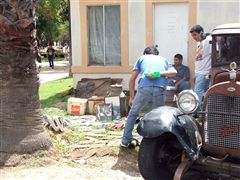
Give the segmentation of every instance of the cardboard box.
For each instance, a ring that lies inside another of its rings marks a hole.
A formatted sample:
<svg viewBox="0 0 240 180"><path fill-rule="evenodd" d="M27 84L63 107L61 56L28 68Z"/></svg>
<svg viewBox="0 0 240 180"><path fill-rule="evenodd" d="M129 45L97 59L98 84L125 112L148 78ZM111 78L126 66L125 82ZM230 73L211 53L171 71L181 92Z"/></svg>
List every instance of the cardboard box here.
<svg viewBox="0 0 240 180"><path fill-rule="evenodd" d="M94 97L89 98L88 101L88 113L91 114L96 114L97 108L96 110L97 106L97 105L104 104L105 102L104 97L92 96Z"/></svg>
<svg viewBox="0 0 240 180"><path fill-rule="evenodd" d="M68 103L67 110L68 114L77 115L84 115L86 112L87 103L88 99L78 98L72 97L68 99Z"/></svg>

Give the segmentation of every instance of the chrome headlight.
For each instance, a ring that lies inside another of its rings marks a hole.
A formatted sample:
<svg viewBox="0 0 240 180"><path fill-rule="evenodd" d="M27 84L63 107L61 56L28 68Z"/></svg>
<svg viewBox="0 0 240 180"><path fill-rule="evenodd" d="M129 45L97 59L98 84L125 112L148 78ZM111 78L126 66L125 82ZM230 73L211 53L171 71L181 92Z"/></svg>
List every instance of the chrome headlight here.
<svg viewBox="0 0 240 180"><path fill-rule="evenodd" d="M180 93L179 93L177 101L177 105L180 110L185 113L191 113L195 112L198 109L199 105L199 100L197 94L192 90L185 90Z"/></svg>

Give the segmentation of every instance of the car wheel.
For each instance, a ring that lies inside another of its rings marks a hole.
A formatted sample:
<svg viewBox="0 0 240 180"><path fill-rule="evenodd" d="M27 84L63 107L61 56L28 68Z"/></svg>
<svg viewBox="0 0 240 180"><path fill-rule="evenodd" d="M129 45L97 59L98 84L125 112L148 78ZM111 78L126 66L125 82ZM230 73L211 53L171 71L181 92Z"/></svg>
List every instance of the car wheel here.
<svg viewBox="0 0 240 180"><path fill-rule="evenodd" d="M143 138L143 139L140 146L138 158L139 168L140 172L144 179L149 180L172 180L174 176L175 171L180 163L181 159L182 149L175 136L168 134L155 138Z"/></svg>

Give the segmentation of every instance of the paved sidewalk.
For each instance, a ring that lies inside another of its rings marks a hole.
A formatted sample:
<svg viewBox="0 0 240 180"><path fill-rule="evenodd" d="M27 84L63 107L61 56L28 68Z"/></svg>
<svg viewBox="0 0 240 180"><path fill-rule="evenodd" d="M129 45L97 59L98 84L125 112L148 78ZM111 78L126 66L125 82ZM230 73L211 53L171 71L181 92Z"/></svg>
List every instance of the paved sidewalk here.
<svg viewBox="0 0 240 180"><path fill-rule="evenodd" d="M40 82L43 83L60 79L67 77L68 77L69 73L69 61L55 61L54 64L54 69L50 68L48 62L45 62L41 63L42 65L41 71L39 75L40 79Z"/></svg>

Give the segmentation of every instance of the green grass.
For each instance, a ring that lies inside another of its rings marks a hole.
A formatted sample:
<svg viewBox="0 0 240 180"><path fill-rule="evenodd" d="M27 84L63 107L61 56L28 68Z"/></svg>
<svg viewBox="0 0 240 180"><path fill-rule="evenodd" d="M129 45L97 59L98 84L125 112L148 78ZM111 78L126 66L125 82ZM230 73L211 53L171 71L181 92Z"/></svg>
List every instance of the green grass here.
<svg viewBox="0 0 240 180"><path fill-rule="evenodd" d="M67 102L67 99L70 97L62 94L72 88L73 80L74 79L67 77L69 78L66 78L50 82L41 84L40 86L39 93L41 105L43 112L44 113L51 115L65 115L66 113L65 111L61 109L53 108L54 105L60 102Z"/></svg>
<svg viewBox="0 0 240 180"><path fill-rule="evenodd" d="M62 155L65 154L69 153L69 152L71 149L68 144L63 144L55 138L52 137L50 138L52 143L53 143L54 147L58 152L59 153Z"/></svg>
<svg viewBox="0 0 240 180"><path fill-rule="evenodd" d="M65 128L65 131L60 134L57 134L57 133L53 135L50 135L51 141L53 143L54 147L58 152L59 153L63 155L63 154L67 154L74 149L74 146L71 146L77 144L81 141L86 140L85 138L85 134L84 133L72 130L69 128ZM57 137L58 135L62 138L59 139Z"/></svg>
<svg viewBox="0 0 240 180"><path fill-rule="evenodd" d="M72 144L78 143L79 142L85 140L85 135L83 133L76 131L67 131L69 132L65 132L64 134L66 138L67 140L68 138L68 141Z"/></svg>
<svg viewBox="0 0 240 180"><path fill-rule="evenodd" d="M74 96L74 94L67 95L63 95L72 88L73 80L72 78L65 78L59 80L53 81L46 83L41 84L40 86L39 93L41 105L41 107L43 114L47 114L53 116L71 116L69 115L68 115L66 109L67 104L64 105L64 109L63 107L56 107L56 104L58 104L62 102L67 102L67 100L70 96ZM82 140L84 140L85 137L83 133L77 131L73 131L69 129L62 133L61 134L62 137L67 140L67 144L63 143L61 140L57 139L57 134L51 135L50 134L51 140L56 150L61 154L65 154L69 153L72 149L69 146L69 145L77 143Z"/></svg>

